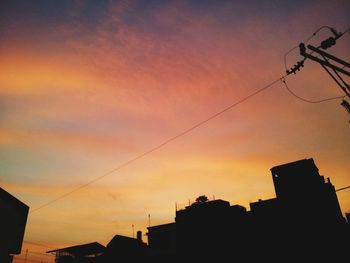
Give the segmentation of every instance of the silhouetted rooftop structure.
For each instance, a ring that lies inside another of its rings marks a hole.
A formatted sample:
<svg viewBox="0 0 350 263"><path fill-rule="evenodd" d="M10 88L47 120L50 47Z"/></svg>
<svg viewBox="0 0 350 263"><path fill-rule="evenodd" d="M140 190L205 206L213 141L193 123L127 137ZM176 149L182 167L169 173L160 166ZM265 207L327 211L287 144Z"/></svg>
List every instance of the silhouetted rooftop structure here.
<svg viewBox="0 0 350 263"><path fill-rule="evenodd" d="M226 258L253 262L251 256L255 254L259 256L260 260L277 260L281 254L288 255L296 260L323 258L329 260L342 256L345 250L340 238L342 232L348 235L348 227L344 227L345 221L342 215L334 187L329 178L325 179L319 173L313 159L304 159L271 168L272 176L277 197L250 203L250 211L239 205L232 205L228 202L223 200L208 200L205 196L201 196L193 203L182 209L176 211L175 223L167 224L148 228L149 244L151 251L157 251L160 262L184 262L199 261L206 262L210 260L218 262L225 261ZM175 253L161 254L165 251L175 251ZM283 262L283 257L278 260Z"/></svg>
<svg viewBox="0 0 350 263"><path fill-rule="evenodd" d="M324 178L317 172L319 171L314 162L313 159L305 159L281 165L276 166L270 169L271 171L277 198L293 198L308 195L314 191L318 191L320 184L324 183Z"/></svg>
<svg viewBox="0 0 350 263"><path fill-rule="evenodd" d="M183 209L176 210L175 222L148 227L148 246L142 240L142 231L137 231L137 238L133 238L119 235L114 236L105 249L97 250L94 258L90 257L95 243L48 251L58 253L58 263L92 262L97 263L128 262L165 262L169 263L182 262L255 262L257 256L262 262L284 262L287 256L290 261L307 261L314 262L321 259L328 262L339 262L345 258L344 254L348 248L348 244L342 241L343 236L349 237L350 230L348 222L350 217L347 213L347 221L343 218L335 190L329 178L325 179L319 173L313 159L305 159L273 167L271 171L277 197L250 203L250 211L240 205L232 205L227 201L219 199L210 201L206 196L202 195ZM79 261L71 260L80 257Z"/></svg>
<svg viewBox="0 0 350 263"><path fill-rule="evenodd" d="M104 252L105 248L105 247L97 242L91 242L93 243L88 243L86 244L73 246L64 248L47 251L47 253L65 253L70 254L76 256L82 256L98 254Z"/></svg>
<svg viewBox="0 0 350 263"><path fill-rule="evenodd" d="M55 253L56 257L55 261L57 262L55 263L63 263L67 262L76 263L95 262L93 261L104 252L106 248L102 245L96 242L92 242L94 243L90 243L79 245L63 248L48 251L45 253Z"/></svg>
<svg viewBox="0 0 350 263"><path fill-rule="evenodd" d="M202 261L208 259L221 261L229 257L232 252L232 247L243 253L244 246L246 243L244 236L247 225L247 211L243 206L237 205L231 206L228 201L218 199L203 203L199 206L192 206L191 208L187 208L188 212L187 214L181 214L181 211L176 214L176 222L179 223L179 233L180 237L179 242L179 248L183 251L182 254L190 256L192 258L197 257L198 251L202 251L199 255ZM192 232L194 237L188 238L186 236L186 231ZM185 245L191 247L191 245L195 248L192 250L186 251Z"/></svg>
<svg viewBox="0 0 350 263"><path fill-rule="evenodd" d="M188 206L184 209L176 211L176 222L178 222L182 220L189 220L197 218L195 217L200 217L204 216L206 217L201 219L206 220L204 219L208 217L214 216L225 211L230 208L230 203L227 201L222 200L218 199L220 200L209 200L205 202L195 202Z"/></svg>
<svg viewBox="0 0 350 263"><path fill-rule="evenodd" d="M170 258L174 258L176 253L176 240L177 242L176 233L176 223L167 223L169 224L155 225L157 226L148 227L148 234L147 232L148 240L148 244L150 248L150 254L151 258L156 258L164 260L166 262Z"/></svg>
<svg viewBox="0 0 350 263"><path fill-rule="evenodd" d="M277 197L284 213L288 211L294 214L295 219L298 213L300 220L316 225L315 221L326 223L342 223L344 220L334 187L329 178L325 181L324 176L319 175L319 171L313 159L304 159L298 161L273 167L271 171Z"/></svg>
<svg viewBox="0 0 350 263"><path fill-rule="evenodd" d="M106 251L101 258L101 262L137 262L142 260L147 257L147 244L142 241L142 232L138 230L137 235L137 239L125 236L119 235L115 235L110 242L106 245Z"/></svg>
<svg viewBox="0 0 350 263"><path fill-rule="evenodd" d="M6 191L0 187L0 215L1 213L0 222L0 262L12 262L12 256L9 254L20 254L21 252L24 234L28 215L29 207Z"/></svg>
<svg viewBox="0 0 350 263"><path fill-rule="evenodd" d="M115 235L109 243L108 242L107 248L110 249L116 249L120 250L127 249L134 247L141 247L145 245L146 245L141 239L140 234L138 239L121 235Z"/></svg>
<svg viewBox="0 0 350 263"><path fill-rule="evenodd" d="M250 203L250 210L256 214L266 215L267 214L271 211L276 211L274 210L280 209L280 203L278 199L276 198L272 198L265 200L259 199L259 201Z"/></svg>

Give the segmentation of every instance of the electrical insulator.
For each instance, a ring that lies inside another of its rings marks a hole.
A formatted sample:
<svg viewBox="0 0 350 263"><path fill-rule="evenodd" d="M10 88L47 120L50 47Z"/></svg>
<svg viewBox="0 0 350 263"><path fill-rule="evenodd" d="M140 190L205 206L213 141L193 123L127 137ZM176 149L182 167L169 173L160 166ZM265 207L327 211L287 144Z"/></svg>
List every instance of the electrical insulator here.
<svg viewBox="0 0 350 263"><path fill-rule="evenodd" d="M304 66L304 61L298 61L297 64L297 70L301 70L299 69Z"/></svg>
<svg viewBox="0 0 350 263"><path fill-rule="evenodd" d="M300 68L304 66L304 60L300 61L298 61L297 64L294 65L291 69L286 71L287 74L291 74L292 73L296 74L296 71L300 71Z"/></svg>
<svg viewBox="0 0 350 263"><path fill-rule="evenodd" d="M330 28L330 29L334 35L337 40L339 38L344 34L342 33L337 32L334 28Z"/></svg>
<svg viewBox="0 0 350 263"><path fill-rule="evenodd" d="M336 44L336 39L333 37L331 37L321 42L321 48L324 49L330 48L332 46Z"/></svg>

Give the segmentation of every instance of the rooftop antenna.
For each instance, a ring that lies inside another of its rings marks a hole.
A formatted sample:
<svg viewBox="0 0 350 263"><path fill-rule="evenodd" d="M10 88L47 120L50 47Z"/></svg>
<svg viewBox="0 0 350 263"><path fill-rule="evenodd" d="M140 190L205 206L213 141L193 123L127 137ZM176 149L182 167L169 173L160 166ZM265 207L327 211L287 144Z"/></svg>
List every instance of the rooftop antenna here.
<svg viewBox="0 0 350 263"><path fill-rule="evenodd" d="M148 213L148 227L152 226L151 225L150 213L149 215Z"/></svg>
<svg viewBox="0 0 350 263"><path fill-rule="evenodd" d="M132 224L132 236L134 239L134 224Z"/></svg>

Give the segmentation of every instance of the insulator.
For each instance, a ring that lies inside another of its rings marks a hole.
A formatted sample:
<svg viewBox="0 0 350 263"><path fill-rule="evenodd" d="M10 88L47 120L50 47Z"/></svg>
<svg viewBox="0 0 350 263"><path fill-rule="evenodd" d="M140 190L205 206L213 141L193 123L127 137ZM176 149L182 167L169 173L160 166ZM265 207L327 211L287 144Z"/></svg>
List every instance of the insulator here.
<svg viewBox="0 0 350 263"><path fill-rule="evenodd" d="M321 42L321 47L324 49L326 49L336 44L336 41L334 37L331 37Z"/></svg>

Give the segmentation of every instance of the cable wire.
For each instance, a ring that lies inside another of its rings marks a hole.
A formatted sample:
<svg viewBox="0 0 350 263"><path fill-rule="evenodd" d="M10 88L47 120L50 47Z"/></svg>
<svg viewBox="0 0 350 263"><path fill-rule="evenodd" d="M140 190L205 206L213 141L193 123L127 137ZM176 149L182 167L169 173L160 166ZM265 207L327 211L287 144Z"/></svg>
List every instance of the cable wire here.
<svg viewBox="0 0 350 263"><path fill-rule="evenodd" d="M28 254L38 255L42 256L51 257L55 257L55 255L46 253L39 252L33 251L29 251L28 249ZM21 253L26 253L26 251L21 251Z"/></svg>
<svg viewBox="0 0 350 263"><path fill-rule="evenodd" d="M330 98L318 101L313 101L305 99L297 95L289 89L285 81L285 77L289 76L287 74L278 79L263 87L257 90L249 95L227 107L222 110L203 120L199 122L191 127L176 135L166 140L158 145L143 153L135 157L128 160L117 167L109 171L102 175L91 180L86 183L79 186L57 197L30 211L32 213L37 211L52 204L53 203L62 199L69 195L82 189L123 168L151 153L159 149L173 141L189 133L195 129L201 126L220 115L244 102L252 97L269 88L280 81L284 83L287 89L292 95L305 102L312 103L318 103L335 99L343 98L345 97L338 97ZM331 27L327 26L322 26L316 30L313 34L304 41L305 43L309 41L321 30L325 28L331 30ZM296 46L288 51L284 56L285 64L287 70L286 61L286 55L299 46ZM344 33L350 30L349 27Z"/></svg>
<svg viewBox="0 0 350 263"><path fill-rule="evenodd" d="M57 249L57 247L50 246L35 242L29 241L23 241L23 243L24 243L37 246L49 248L53 249Z"/></svg>
<svg viewBox="0 0 350 263"><path fill-rule="evenodd" d="M91 180L86 183L79 186L55 198L30 211L32 213L42 209L74 193L81 189L86 187L119 170L150 154L154 152L175 140L189 133L195 129L203 125L213 119L244 102L265 90L271 87L275 84L279 82L288 75L285 75L275 80L263 87L255 91L247 96L232 104L216 113L185 130L174 136L168 139L154 147L135 157L128 160L121 164L117 167L109 171L102 175Z"/></svg>
<svg viewBox="0 0 350 263"><path fill-rule="evenodd" d="M335 192L341 191L347 189L349 189L350 187L350 186L345 186L347 187L340 188L334 191L337 191Z"/></svg>
<svg viewBox="0 0 350 263"><path fill-rule="evenodd" d="M320 100L312 100L306 99L302 97L301 97L292 91L288 86L284 77L280 80L284 83L285 87L289 92L291 94L295 97L304 102L311 103L313 104L325 102L338 99L343 99L347 96L340 96L328 98Z"/></svg>

